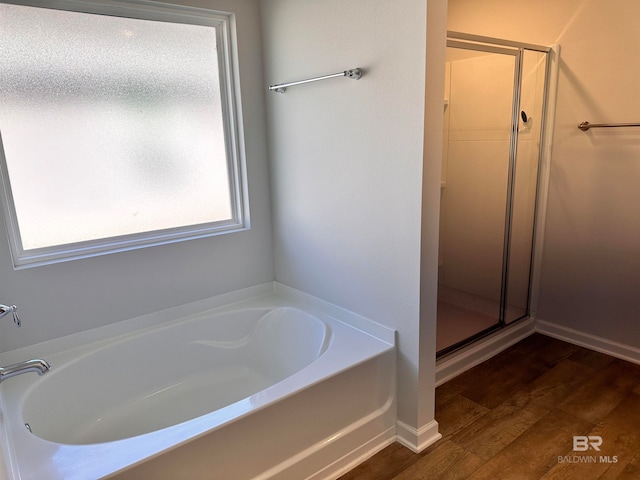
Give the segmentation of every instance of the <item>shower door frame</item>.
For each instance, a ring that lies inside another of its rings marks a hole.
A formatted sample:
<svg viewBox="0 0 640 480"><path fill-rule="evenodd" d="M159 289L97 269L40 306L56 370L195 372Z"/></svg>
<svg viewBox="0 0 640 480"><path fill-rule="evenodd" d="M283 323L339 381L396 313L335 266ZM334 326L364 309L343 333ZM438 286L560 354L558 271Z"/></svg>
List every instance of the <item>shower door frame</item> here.
<svg viewBox="0 0 640 480"><path fill-rule="evenodd" d="M552 56L553 48L544 46L447 30L447 47L510 55L514 56L515 61L510 133L504 234L501 282L498 323L480 331L473 335L437 352L438 358L449 354L506 326L506 318L508 295L509 271L512 230L514 195L518 139L518 129L520 114L520 101L522 92L523 58L525 50L537 52L545 54L545 76L543 84L543 92L542 115L540 127L535 198L532 231L532 242L528 281L526 306L524 314L508 322L511 324L531 316L534 278L534 265L536 261L536 245L540 239L538 232L538 225L540 218L539 204L543 196L541 184L545 153L548 123L547 114L548 113L552 67ZM546 200L546 185L543 193Z"/></svg>

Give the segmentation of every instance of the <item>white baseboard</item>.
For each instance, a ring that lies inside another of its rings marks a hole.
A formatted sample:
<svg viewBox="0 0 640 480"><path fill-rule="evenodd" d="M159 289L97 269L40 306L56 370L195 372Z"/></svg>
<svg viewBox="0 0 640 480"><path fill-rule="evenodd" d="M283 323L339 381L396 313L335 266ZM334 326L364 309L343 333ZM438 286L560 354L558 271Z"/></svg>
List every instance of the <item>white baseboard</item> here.
<svg viewBox="0 0 640 480"><path fill-rule="evenodd" d="M436 363L436 387L492 357L535 332L535 321L532 319L527 319L506 327L466 347L443 358Z"/></svg>
<svg viewBox="0 0 640 480"><path fill-rule="evenodd" d="M420 452L440 439L442 436L438 431L438 424L436 420L433 420L418 430L400 421L397 422L397 426L396 433L398 442L407 447L416 453Z"/></svg>
<svg viewBox="0 0 640 480"><path fill-rule="evenodd" d="M640 364L640 349L635 347L593 335L580 331L541 320L536 320L535 327L536 332L583 347L634 363Z"/></svg>

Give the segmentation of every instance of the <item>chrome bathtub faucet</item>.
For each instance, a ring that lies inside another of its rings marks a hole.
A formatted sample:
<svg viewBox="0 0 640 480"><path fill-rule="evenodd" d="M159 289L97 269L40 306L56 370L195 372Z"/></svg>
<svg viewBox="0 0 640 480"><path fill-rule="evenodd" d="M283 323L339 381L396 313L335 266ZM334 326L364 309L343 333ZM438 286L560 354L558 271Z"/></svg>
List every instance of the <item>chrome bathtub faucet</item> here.
<svg viewBox="0 0 640 480"><path fill-rule="evenodd" d="M33 359L27 361L14 364L4 367L0 367L0 383L5 379L25 373L30 372L36 372L39 376L43 375L50 370L51 367L48 362L40 359Z"/></svg>
<svg viewBox="0 0 640 480"><path fill-rule="evenodd" d="M0 304L0 318L1 318L11 313L13 314L13 319L16 326L19 327L21 326L21 322L18 316L17 311L17 306L15 305L8 306Z"/></svg>
<svg viewBox="0 0 640 480"><path fill-rule="evenodd" d="M39 375L43 375L50 370L51 367L48 362L40 359L33 359L27 361L14 364L4 367L0 367L0 383L5 379L25 373L30 372L35 372ZM17 313L17 306L13 305L9 306L0 304L0 319L12 312L14 323L18 328L22 325Z"/></svg>

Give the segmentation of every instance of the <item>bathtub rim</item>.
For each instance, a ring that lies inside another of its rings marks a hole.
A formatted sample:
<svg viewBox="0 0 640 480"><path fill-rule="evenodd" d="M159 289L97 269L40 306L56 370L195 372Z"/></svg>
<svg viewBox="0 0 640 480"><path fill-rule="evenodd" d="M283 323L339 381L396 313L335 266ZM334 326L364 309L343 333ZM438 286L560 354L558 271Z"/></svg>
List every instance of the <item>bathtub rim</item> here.
<svg viewBox="0 0 640 480"><path fill-rule="evenodd" d="M156 328L161 325L179 322L188 317L201 315L205 312L222 311L252 300L258 300L275 295L307 309L311 313L321 314L365 333L391 345L396 344L396 331L363 316L276 281L272 281L161 310L129 319L122 320L109 324L12 350L0 352L0 365L6 365L23 361L28 357L44 357L62 351L91 350L105 343L109 343L117 338L123 338Z"/></svg>

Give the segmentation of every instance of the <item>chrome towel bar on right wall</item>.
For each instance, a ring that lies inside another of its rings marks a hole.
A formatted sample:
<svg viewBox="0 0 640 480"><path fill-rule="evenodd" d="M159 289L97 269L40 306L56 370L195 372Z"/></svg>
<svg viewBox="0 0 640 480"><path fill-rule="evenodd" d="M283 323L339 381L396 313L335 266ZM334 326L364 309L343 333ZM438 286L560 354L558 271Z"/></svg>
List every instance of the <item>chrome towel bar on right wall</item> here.
<svg viewBox="0 0 640 480"><path fill-rule="evenodd" d="M586 121L584 121L578 125L578 128L583 131L587 131L591 128L599 128L620 127L640 127L640 123L610 123L596 124L592 124Z"/></svg>

